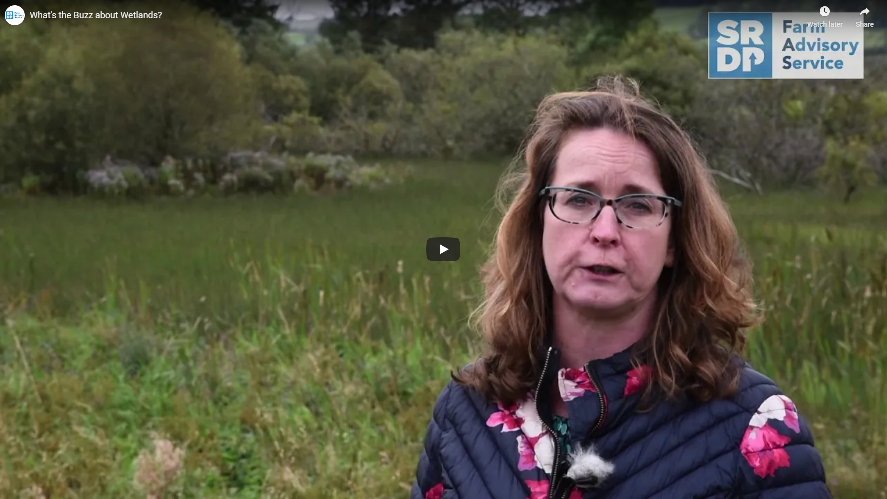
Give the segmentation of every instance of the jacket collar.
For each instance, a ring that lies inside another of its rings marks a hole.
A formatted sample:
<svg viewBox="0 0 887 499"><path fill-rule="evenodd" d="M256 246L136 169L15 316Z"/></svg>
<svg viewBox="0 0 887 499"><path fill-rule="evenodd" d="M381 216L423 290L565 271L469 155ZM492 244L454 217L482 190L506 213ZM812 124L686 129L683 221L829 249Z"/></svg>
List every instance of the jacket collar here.
<svg viewBox="0 0 887 499"><path fill-rule="evenodd" d="M589 370L597 371L597 375L604 377L608 377L616 375L626 375L635 368L632 363L632 353L637 344L633 344L627 348L607 358L593 360L586 362L585 367ZM537 354L539 365L545 368L545 364L547 357L549 361L548 371L558 372L561 368L560 363L560 352L558 348L554 346L550 334L543 343ZM543 375L547 376L549 372L544 372ZM549 350L551 350L551 355L549 359Z"/></svg>
<svg viewBox="0 0 887 499"><path fill-rule="evenodd" d="M632 352L634 345L607 358L587 362L583 368L565 369L560 364L560 351L547 340L540 353L542 372L537 384L537 405L542 421L551 426L553 418L551 407L552 390L556 390L566 404L569 415L571 442L585 445L592 438L608 431L633 413L640 399L640 394L650 378L650 369L642 364L638 369L632 365Z"/></svg>

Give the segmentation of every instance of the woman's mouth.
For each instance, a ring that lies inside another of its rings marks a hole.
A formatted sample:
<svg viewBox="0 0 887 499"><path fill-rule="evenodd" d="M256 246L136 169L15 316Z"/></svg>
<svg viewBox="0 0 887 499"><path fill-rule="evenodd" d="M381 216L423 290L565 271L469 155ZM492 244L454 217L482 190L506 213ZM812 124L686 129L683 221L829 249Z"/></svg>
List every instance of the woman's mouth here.
<svg viewBox="0 0 887 499"><path fill-rule="evenodd" d="M591 265L587 267L582 267L582 273L585 279L596 281L611 281L619 277L623 272L615 267L611 267L610 265Z"/></svg>
<svg viewBox="0 0 887 499"><path fill-rule="evenodd" d="M620 272L613 267L604 265L594 265L588 268L592 273L604 275L612 275Z"/></svg>

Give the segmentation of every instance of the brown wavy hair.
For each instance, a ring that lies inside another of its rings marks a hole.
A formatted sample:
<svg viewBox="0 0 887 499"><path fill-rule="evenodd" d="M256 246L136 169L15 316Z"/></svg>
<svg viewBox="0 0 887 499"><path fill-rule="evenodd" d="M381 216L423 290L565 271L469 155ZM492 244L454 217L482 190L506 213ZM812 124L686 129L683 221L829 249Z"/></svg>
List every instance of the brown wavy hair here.
<svg viewBox="0 0 887 499"><path fill-rule="evenodd" d="M483 300L470 319L485 340L487 352L452 378L459 384L477 389L488 400L509 404L522 400L533 387L541 371L540 358L551 316L552 287L544 267L542 248L543 205L537 194L550 180L563 139L571 130L605 128L628 134L648 146L655 154L666 193L682 200L685 206L673 212L671 236L675 245L675 265L664 270L659 281L659 306L652 329L632 351L632 363L649 365L653 373L644 395L645 401L654 390L670 400L686 395L701 401L733 394L739 379L746 330L760 321L751 291L751 266L743 253L735 227L704 160L687 133L653 103L643 98L635 81L618 77L601 78L593 90L559 93L546 97L539 105L517 157L499 185L496 204L504 213L488 258L480 273L485 290Z"/></svg>

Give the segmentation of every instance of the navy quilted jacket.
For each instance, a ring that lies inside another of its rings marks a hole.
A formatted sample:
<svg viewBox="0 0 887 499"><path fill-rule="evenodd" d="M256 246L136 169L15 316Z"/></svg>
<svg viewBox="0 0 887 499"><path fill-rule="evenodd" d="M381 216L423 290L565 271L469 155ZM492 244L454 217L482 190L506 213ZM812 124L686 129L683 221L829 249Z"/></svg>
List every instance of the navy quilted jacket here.
<svg viewBox="0 0 887 499"><path fill-rule="evenodd" d="M648 412L634 412L649 369L632 368L628 351L587 364L584 369L558 369L558 350L549 347L538 388L543 391L555 380L569 411L569 436L559 440L553 430L552 414L541 391L537 408L533 392L523 402L507 407L485 403L479 394L452 382L440 393L428 428L410 499L469 498L473 499L558 498L580 499L705 498L819 499L831 497L818 451L814 447L811 431L792 403L770 379L745 366L738 392L733 397L702 404L687 402L661 403ZM583 479L582 472L571 472L567 449L592 446L609 467L604 480Z"/></svg>

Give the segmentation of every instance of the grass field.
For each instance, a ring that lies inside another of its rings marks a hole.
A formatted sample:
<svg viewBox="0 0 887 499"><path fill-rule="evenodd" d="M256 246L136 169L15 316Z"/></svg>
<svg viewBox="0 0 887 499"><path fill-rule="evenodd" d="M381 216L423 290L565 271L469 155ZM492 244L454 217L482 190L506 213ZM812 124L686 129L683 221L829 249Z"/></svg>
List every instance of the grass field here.
<svg viewBox="0 0 887 499"><path fill-rule="evenodd" d="M490 202L501 163L422 163L408 183L378 191L295 198L185 199L126 204L82 200L0 199L0 361L0 497L21 490L42 491L46 497L140 497L139 486L187 497L245 497L368 498L407 497L432 403L450 371L475 355L475 339L464 323L477 295L476 271L497 219ZM731 191L727 200L756 264L756 291L768 314L764 327L751 333L750 359L756 367L779 382L812 425L836 498L887 497L887 191L865 192L847 206L821 193L786 193L759 197ZM425 239L434 236L456 236L463 242L460 262L426 262ZM161 469L144 457L156 447Z"/></svg>

